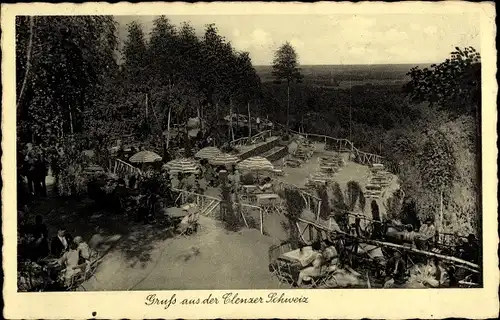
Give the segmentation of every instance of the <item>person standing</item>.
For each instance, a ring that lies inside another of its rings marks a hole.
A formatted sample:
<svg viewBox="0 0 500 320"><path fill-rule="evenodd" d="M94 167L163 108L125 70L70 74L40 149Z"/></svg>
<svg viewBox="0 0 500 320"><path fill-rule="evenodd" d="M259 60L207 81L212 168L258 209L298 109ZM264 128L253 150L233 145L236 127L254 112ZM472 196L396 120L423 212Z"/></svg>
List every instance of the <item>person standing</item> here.
<svg viewBox="0 0 500 320"><path fill-rule="evenodd" d="M28 143L26 147L26 150L24 159L24 163L27 181L28 183L28 191L30 195L34 195L36 191L36 187L34 179L35 173L35 156L33 148L31 144L32 143Z"/></svg>
<svg viewBox="0 0 500 320"><path fill-rule="evenodd" d="M45 258L49 254L48 237L48 230L45 224L44 224L41 216L37 215L35 218L35 225L33 229L33 234L35 243L34 258L36 260L39 258Z"/></svg>

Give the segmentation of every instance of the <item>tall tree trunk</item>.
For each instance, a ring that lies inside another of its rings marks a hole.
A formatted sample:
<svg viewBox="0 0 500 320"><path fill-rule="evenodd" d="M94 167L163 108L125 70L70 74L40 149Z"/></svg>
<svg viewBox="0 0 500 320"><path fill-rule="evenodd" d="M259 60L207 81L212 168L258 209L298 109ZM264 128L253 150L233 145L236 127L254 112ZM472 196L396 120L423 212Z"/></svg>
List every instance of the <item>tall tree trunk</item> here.
<svg viewBox="0 0 500 320"><path fill-rule="evenodd" d="M233 139L234 141L233 121L232 123L232 100L230 97L229 102L229 108L230 106L229 112L229 116L230 124L229 133L232 141Z"/></svg>
<svg viewBox="0 0 500 320"><path fill-rule="evenodd" d="M24 95L29 76L31 65L31 57L33 44L34 22L34 16L30 16L29 19L30 19L29 28L29 38L28 45L26 51L26 69L22 85L19 94L17 101L16 108L17 106L17 112L18 118L21 114L21 105L22 99Z"/></svg>
<svg viewBox="0 0 500 320"><path fill-rule="evenodd" d="M287 80L287 114L286 131L287 136L289 133L289 120L290 102L290 82L291 81Z"/></svg>
<svg viewBox="0 0 500 320"><path fill-rule="evenodd" d="M251 119L250 106L250 102L247 103L248 116L248 120L249 136L248 134L249 138L250 138L252 134L252 130L251 128L252 124Z"/></svg>
<svg viewBox="0 0 500 320"><path fill-rule="evenodd" d="M167 150L169 149L170 133L171 115L171 111L172 107L170 105L169 107L167 121L167 133L166 146Z"/></svg>
<svg viewBox="0 0 500 320"><path fill-rule="evenodd" d="M440 207L439 218L438 231L440 235L443 231L443 191L441 191L440 194Z"/></svg>
<svg viewBox="0 0 500 320"><path fill-rule="evenodd" d="M239 122L239 108L237 103L236 108L236 116L237 114L236 123L236 127L237 129L235 130L239 130L240 129Z"/></svg>
<svg viewBox="0 0 500 320"><path fill-rule="evenodd" d="M69 108L69 112L70 128L70 133L72 134L74 133L73 122L73 117L71 107Z"/></svg>

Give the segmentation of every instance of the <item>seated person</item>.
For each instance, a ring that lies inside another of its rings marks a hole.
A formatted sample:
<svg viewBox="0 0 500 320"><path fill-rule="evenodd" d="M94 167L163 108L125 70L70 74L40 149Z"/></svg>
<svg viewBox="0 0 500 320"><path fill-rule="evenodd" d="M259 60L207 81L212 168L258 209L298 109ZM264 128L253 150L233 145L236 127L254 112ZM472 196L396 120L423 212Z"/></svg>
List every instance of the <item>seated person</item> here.
<svg viewBox="0 0 500 320"><path fill-rule="evenodd" d="M432 218L427 218L424 224L420 227L419 231L420 235L420 239L423 241L427 241L432 239L435 237L436 233L436 228L435 226Z"/></svg>
<svg viewBox="0 0 500 320"><path fill-rule="evenodd" d="M479 260L479 245L477 240L474 234L469 234L467 238L467 242L462 244L459 248L460 250L460 258L477 264Z"/></svg>
<svg viewBox="0 0 500 320"><path fill-rule="evenodd" d="M420 234L414 231L412 225L408 225L407 224L406 229L402 234L402 240L407 243L411 243L413 245L418 241L420 240Z"/></svg>
<svg viewBox="0 0 500 320"><path fill-rule="evenodd" d="M316 277L321 276L324 270L323 265L324 267L325 261L325 260L322 254L318 254L312 263L312 265L303 269L300 271L298 279L297 284L299 287L302 285L303 281L310 277Z"/></svg>
<svg viewBox="0 0 500 320"><path fill-rule="evenodd" d="M178 175L173 175L170 180L171 182L171 187L176 189L180 189L179 187L180 181Z"/></svg>
<svg viewBox="0 0 500 320"><path fill-rule="evenodd" d="M272 187L271 178L267 177L266 177L259 186L259 190L262 192L264 192L268 191L273 188Z"/></svg>
<svg viewBox="0 0 500 320"><path fill-rule="evenodd" d="M73 277L82 271L79 265L79 253L77 249L78 245L74 242L70 242L68 249L62 256L57 263L65 268L61 272L61 276L64 283L67 286L71 285Z"/></svg>
<svg viewBox="0 0 500 320"><path fill-rule="evenodd" d="M164 217L168 216L168 211L163 200L159 200L155 205L155 216L160 217Z"/></svg>
<svg viewBox="0 0 500 320"><path fill-rule="evenodd" d="M186 232L190 230L195 231L197 230L197 225L199 218L199 214L197 206L193 204L193 205L183 209L186 213L185 217L182 219L177 228L177 231L181 233Z"/></svg>
<svg viewBox="0 0 500 320"><path fill-rule="evenodd" d="M195 192L203 195L207 187L207 185L205 179L198 177L195 182Z"/></svg>
<svg viewBox="0 0 500 320"><path fill-rule="evenodd" d="M386 265L386 277L384 287L389 287L393 284L396 283L400 284L404 282L406 271L406 264L402 257L402 254L398 250L394 250L393 256L388 261Z"/></svg>
<svg viewBox="0 0 500 320"><path fill-rule="evenodd" d="M326 271L330 272L336 270L339 260L339 256L337 251L333 243L328 240L325 240L325 242L326 248L324 249L323 250L322 254L324 258L326 263L328 263L328 265Z"/></svg>
<svg viewBox="0 0 500 320"><path fill-rule="evenodd" d="M73 242L72 239L71 235L67 233L65 228L61 227L58 231L56 236L52 239L51 244L51 255L55 257L60 257L68 250L69 244Z"/></svg>
<svg viewBox="0 0 500 320"><path fill-rule="evenodd" d="M427 218L424 224L420 227L419 232L419 236L417 240L416 239L416 244L417 248L423 250L427 250L428 248L428 242L432 242L436 235L436 228L433 222L433 218Z"/></svg>
<svg viewBox="0 0 500 320"><path fill-rule="evenodd" d="M89 245L85 242L83 240L81 236L76 236L74 239L74 243L78 244L77 245L77 250L79 254L79 264L89 262L90 258L90 249Z"/></svg>

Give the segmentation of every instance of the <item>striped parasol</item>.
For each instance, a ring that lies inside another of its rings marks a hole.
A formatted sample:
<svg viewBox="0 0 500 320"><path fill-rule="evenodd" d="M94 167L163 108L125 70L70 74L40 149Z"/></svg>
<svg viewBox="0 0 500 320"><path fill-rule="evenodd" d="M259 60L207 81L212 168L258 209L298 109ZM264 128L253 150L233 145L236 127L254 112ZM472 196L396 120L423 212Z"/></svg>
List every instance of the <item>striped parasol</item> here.
<svg viewBox="0 0 500 320"><path fill-rule="evenodd" d="M161 159L163 158L154 152L150 151L145 151L145 150L137 153L130 157L129 160L132 163L150 163L159 161L163 160Z"/></svg>
<svg viewBox="0 0 500 320"><path fill-rule="evenodd" d="M231 165L235 164L240 161L239 157L229 154L226 153L222 153L209 160L210 165L221 166Z"/></svg>
<svg viewBox="0 0 500 320"><path fill-rule="evenodd" d="M237 164L237 168L238 170L249 171L273 170L274 168L271 162L265 158L259 156L255 156L244 160Z"/></svg>
<svg viewBox="0 0 500 320"><path fill-rule="evenodd" d="M220 154L221 152L218 148L214 147L206 147L202 149L195 154L195 157L201 159L211 159Z"/></svg>
<svg viewBox="0 0 500 320"><path fill-rule="evenodd" d="M186 158L183 158L179 159L175 159L167 163L162 167L167 170L171 173L197 173L199 172L199 168L197 162L194 160Z"/></svg>

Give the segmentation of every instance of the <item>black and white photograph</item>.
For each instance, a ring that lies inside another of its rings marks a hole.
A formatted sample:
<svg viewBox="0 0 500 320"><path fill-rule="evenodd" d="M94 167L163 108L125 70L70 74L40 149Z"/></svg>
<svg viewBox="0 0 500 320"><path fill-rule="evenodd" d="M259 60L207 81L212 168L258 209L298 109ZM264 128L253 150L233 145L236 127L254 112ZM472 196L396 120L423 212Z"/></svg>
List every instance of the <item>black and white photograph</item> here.
<svg viewBox="0 0 500 320"><path fill-rule="evenodd" d="M169 14L167 2L164 13L156 15L15 15L15 100L16 138L15 142L17 210L17 293L185 290L274 290L276 302L304 289L447 289L468 290L484 288L484 220L482 142L483 108L496 112L496 106L482 104L482 61L481 16L476 12L427 14L409 11L403 14L380 13L270 14ZM235 291L221 298L235 304L249 302ZM151 304L159 303L153 295L148 298Z"/></svg>

